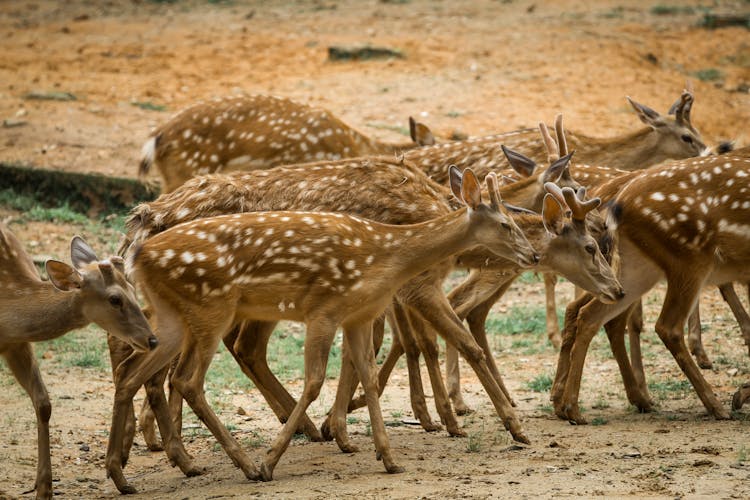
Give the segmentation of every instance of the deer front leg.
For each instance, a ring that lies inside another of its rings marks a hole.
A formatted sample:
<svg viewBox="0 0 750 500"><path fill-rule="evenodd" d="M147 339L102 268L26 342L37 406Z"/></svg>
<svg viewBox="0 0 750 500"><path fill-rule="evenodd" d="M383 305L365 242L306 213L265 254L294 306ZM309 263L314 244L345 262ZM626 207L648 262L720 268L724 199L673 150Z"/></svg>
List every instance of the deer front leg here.
<svg viewBox="0 0 750 500"><path fill-rule="evenodd" d="M322 318L317 322L308 322L304 348L305 380L302 395L268 452L260 467L261 478L265 481L272 480L274 469L290 442L308 407L318 396L324 381L328 356L336 330L337 324Z"/></svg>
<svg viewBox="0 0 750 500"><path fill-rule="evenodd" d="M642 300L639 300L629 308L627 324L630 352L631 365L633 369L633 374L641 394L648 395L648 389L645 374L641 349L641 333L643 329L643 313Z"/></svg>
<svg viewBox="0 0 750 500"><path fill-rule="evenodd" d="M33 348L30 343L22 343L11 347L6 347L2 354L15 378L29 395L32 401L36 414L38 437L37 473L35 483L36 497L40 499L52 499L52 470L50 450L49 423L51 412L51 404L36 361L34 357Z"/></svg>
<svg viewBox="0 0 750 500"><path fill-rule="evenodd" d="M465 437L466 433L461 430L451 406L447 391L444 384L439 364L437 338L435 332L412 310L409 315L414 339L423 355L430 379L436 408L446 429L451 436Z"/></svg>
<svg viewBox="0 0 750 500"><path fill-rule="evenodd" d="M397 464L393 459L380 406L377 382L377 370L372 341L372 323L352 325L344 325L344 334L350 347L350 354L363 386L369 412L373 438L376 449L376 455L378 459L383 461L383 465L388 473L402 473L405 469Z"/></svg>
<svg viewBox="0 0 750 500"><path fill-rule="evenodd" d="M419 361L421 351L415 337L412 323L407 312L402 304L394 300L392 310L396 326L394 331L406 353L411 405L415 417L419 420L422 427L429 432L437 431L443 429L440 425L433 422L428 411L423 386Z"/></svg>
<svg viewBox="0 0 750 500"><path fill-rule="evenodd" d="M561 334L557 315L556 304L555 290L557 282L557 276L553 273L543 273L545 288L545 298L546 318L547 334L550 341L556 349L560 349L561 343Z"/></svg>
<svg viewBox="0 0 750 500"><path fill-rule="evenodd" d="M629 402L635 406L641 412L650 412L652 408L653 403L647 393L643 394L634 373L629 359L624 340L626 327L628 320L630 311L627 310L605 324L605 328L615 360L617 361Z"/></svg>

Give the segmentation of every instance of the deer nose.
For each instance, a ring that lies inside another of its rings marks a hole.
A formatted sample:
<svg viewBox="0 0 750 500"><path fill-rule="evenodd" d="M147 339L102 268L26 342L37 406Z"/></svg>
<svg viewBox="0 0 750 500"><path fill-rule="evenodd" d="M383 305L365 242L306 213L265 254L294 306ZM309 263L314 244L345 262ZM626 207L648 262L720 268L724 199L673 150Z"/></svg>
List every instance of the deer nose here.
<svg viewBox="0 0 750 500"><path fill-rule="evenodd" d="M625 295L625 290L621 287L619 287L616 293L617 298L619 299L624 297Z"/></svg>
<svg viewBox="0 0 750 500"><path fill-rule="evenodd" d="M533 262L534 264L538 264L540 260L540 258L539 254L535 253L533 255Z"/></svg>
<svg viewBox="0 0 750 500"><path fill-rule="evenodd" d="M148 342L149 348L152 349L156 348L158 345L158 339L153 335L149 337Z"/></svg>

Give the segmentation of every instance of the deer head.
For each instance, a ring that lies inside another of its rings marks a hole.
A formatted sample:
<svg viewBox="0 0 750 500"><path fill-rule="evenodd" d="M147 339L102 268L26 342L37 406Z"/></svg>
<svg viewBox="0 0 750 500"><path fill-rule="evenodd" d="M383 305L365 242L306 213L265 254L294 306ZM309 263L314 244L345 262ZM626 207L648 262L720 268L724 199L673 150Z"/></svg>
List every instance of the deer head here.
<svg viewBox="0 0 750 500"><path fill-rule="evenodd" d="M158 343L137 301L134 288L126 279L123 259L115 256L107 260L99 260L89 245L78 235L71 240L71 259L73 266L57 260L48 260L45 266L51 282L60 291L77 293L83 315L90 321L95 323L105 330L131 345L136 350L145 351L155 348Z"/></svg>

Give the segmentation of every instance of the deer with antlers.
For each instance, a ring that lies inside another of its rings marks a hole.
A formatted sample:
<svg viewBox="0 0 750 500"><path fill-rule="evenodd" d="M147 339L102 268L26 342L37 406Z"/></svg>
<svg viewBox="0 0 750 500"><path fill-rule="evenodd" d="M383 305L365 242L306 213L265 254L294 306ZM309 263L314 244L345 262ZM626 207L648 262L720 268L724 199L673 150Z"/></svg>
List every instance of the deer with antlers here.
<svg viewBox="0 0 750 500"><path fill-rule="evenodd" d="M138 305L133 288L125 279L123 261L119 256L100 261L92 249L79 237L73 237L71 244L72 265L56 260L47 260L45 267L50 281L41 281L32 261L17 238L4 224L0 224L0 274L3 284L0 295L0 354L19 383L29 395L33 403L37 418L38 446L37 473L35 485L37 498L52 498L52 471L50 451L49 424L51 409L49 397L33 352L32 343L57 338L72 330L81 328L92 322L103 328L137 351L152 351L158 343Z"/></svg>
<svg viewBox="0 0 750 500"><path fill-rule="evenodd" d="M184 240L193 249L177 252L175 278L179 283L192 277L192 268L198 274L224 274L230 289L199 286L195 293L204 292L205 304L200 306L202 318L209 304L238 300L235 316L222 313L222 321L231 323L211 330L211 336L216 342L236 323L245 318L267 321L288 318L303 320L308 324L306 355L306 388L261 470L263 478L270 479L273 468L304 415L304 410L319 387L317 377L326 362L317 359L330 344L329 338L339 321L343 322L350 345L364 349L362 340L370 336L369 322L407 278L445 260L450 253L485 242L498 252L531 265L535 257L515 224L504 213L493 177L488 178L491 206L480 203L478 182L469 176L462 181L464 197L471 207L416 226L386 226L342 214L300 213L250 213L200 220L170 229L147 240L135 258L136 273L155 312L160 332L169 332L161 343L173 349L163 349L161 355L137 359L131 358L117 369L128 377L119 375L113 424L108 455L108 469L121 491L127 485L116 465L122 440L122 421L135 390L164 366L179 348L174 339L174 316L159 312L172 310L171 280L158 284L150 282L144 266L159 265L153 259L160 247L153 250L153 244L166 238L178 245ZM182 352L172 382L215 434L235 463L250 477L260 477L252 464L239 449L223 427L218 426L195 384L207 367L201 349L190 341ZM262 229L260 233L249 227L242 229L253 234L244 236L249 246L227 248L217 259L227 265L215 271L212 259L179 264L178 259L186 252L208 255L201 238L215 239L222 250L225 229L223 222L209 232L198 228L201 224L226 219L227 229L247 219ZM496 397L498 411L516 439L527 441L508 402L500 392ZM387 470L398 470L387 451L384 434L377 431L376 446L383 454ZM214 342L205 337L207 330L197 325L184 333L197 342ZM268 281L262 297L255 297L246 279ZM352 358L370 392L374 381L364 376L360 351ZM283 276L287 291L276 297L276 281ZM371 406L374 426L378 425L376 392ZM377 305L372 306L362 297L369 297L374 288ZM376 247L387 247L388 258L374 252ZM270 296L279 300L271 311L266 304ZM200 374L184 381L185 369ZM420 238L431 238L437 247L420 243ZM307 299L293 290L305 288ZM481 349L471 355L481 360ZM252 259L241 254L246 251L253 253ZM456 320L451 328L461 328ZM337 248L341 251L335 257L332 252ZM459 195L457 180L453 186ZM457 170L454 179L461 178Z"/></svg>
<svg viewBox="0 0 750 500"><path fill-rule="evenodd" d="M409 122L412 142L394 143L378 141L349 126L326 109L313 107L285 98L266 95L220 97L197 103L179 112L167 122L153 131L143 148L143 154L139 169L139 178L144 179L152 167L157 167L162 179L161 192L170 192L193 176L224 171L266 169L274 166L400 152L417 146L434 144L435 140L428 127L410 117Z"/></svg>
<svg viewBox="0 0 750 500"><path fill-rule="evenodd" d="M631 174L624 185L605 185L600 192L610 190L617 193L610 211L618 226L619 255L621 262L620 279L626 295L614 304L605 304L590 297L583 297L567 307L565 333L552 395L557 416L579 423L586 423L578 409L578 396L584 360L589 343L601 325L606 325L630 399L638 398L648 405L648 396L633 377L633 369L626 356L623 336L629 308L662 277L667 279L667 290L655 330L692 384L707 410L716 418L729 418L728 412L722 407L687 350L683 334L685 324L703 286L737 280L747 280L750 276L748 271L750 232L750 192L746 182L750 172L750 149L746 148L729 155L683 160Z"/></svg>
<svg viewBox="0 0 750 500"><path fill-rule="evenodd" d="M628 102L646 127L635 132L606 139L589 137L575 132L568 132L568 144L577 151L577 161L584 164L599 165L625 170L642 169L669 159L679 159L696 156L706 156L710 151L704 143L700 134L691 123L690 114L694 98L690 85L670 108L669 114L674 114L674 119L662 115L650 108L627 98ZM498 173L509 168L501 147L524 152L528 156L541 164L547 154L544 145L538 141L537 129L530 128L498 135L494 135L418 148L405 152L405 158L413 162L432 178L442 184L446 182L446 175L441 166L447 163L454 164L460 169L470 167L480 175L493 171Z"/></svg>

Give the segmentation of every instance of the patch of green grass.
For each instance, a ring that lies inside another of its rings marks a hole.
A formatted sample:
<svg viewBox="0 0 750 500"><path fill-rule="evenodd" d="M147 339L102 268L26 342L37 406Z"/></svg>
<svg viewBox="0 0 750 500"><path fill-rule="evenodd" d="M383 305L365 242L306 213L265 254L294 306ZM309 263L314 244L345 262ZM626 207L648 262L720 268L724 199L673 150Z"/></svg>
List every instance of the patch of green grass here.
<svg viewBox="0 0 750 500"><path fill-rule="evenodd" d="M551 389L553 381L552 377L548 374L541 374L536 377L530 381L525 384L528 389L535 392L547 392Z"/></svg>
<svg viewBox="0 0 750 500"><path fill-rule="evenodd" d="M249 436L242 438L241 443L243 446L257 449L265 446L266 442L265 438L256 431L250 429Z"/></svg>
<svg viewBox="0 0 750 500"><path fill-rule="evenodd" d="M476 432L468 434L466 451L470 453L477 453L481 451L483 434L482 432Z"/></svg>
<svg viewBox="0 0 750 500"><path fill-rule="evenodd" d="M486 328L488 334L507 334L514 335L523 334L546 335L546 313L544 308L539 307L535 308L529 307L512 307L509 312L501 316L493 316L487 319Z"/></svg>
<svg viewBox="0 0 750 500"><path fill-rule="evenodd" d="M622 18L624 14L624 8L621 6L617 6L601 14L600 13L600 17L609 19L618 18Z"/></svg>
<svg viewBox="0 0 750 500"><path fill-rule="evenodd" d="M658 15L687 15L695 13L695 8L691 6L671 5L657 4L650 9L651 14Z"/></svg>
<svg viewBox="0 0 750 500"><path fill-rule="evenodd" d="M746 447L742 444L737 452L737 463L740 464L747 461L748 453Z"/></svg>
<svg viewBox="0 0 750 500"><path fill-rule="evenodd" d="M522 273L518 279L519 282L528 284L531 283L540 283L543 281L541 276L538 272L528 271L523 273Z"/></svg>
<svg viewBox="0 0 750 500"><path fill-rule="evenodd" d="M394 410L396 411L391 411L391 417L398 419L402 418L403 414L404 413L400 410Z"/></svg>
<svg viewBox="0 0 750 500"><path fill-rule="evenodd" d="M539 410L542 412L550 415L554 413L554 408L549 404L544 404L539 406Z"/></svg>
<svg viewBox="0 0 750 500"><path fill-rule="evenodd" d="M348 416L346 421L348 425L358 424L360 421L360 419L358 417L354 416Z"/></svg>
<svg viewBox="0 0 750 500"><path fill-rule="evenodd" d="M131 105L132 105L141 109L151 111L157 111L162 112L167 110L166 106L153 103L149 101L141 102L143 101L131 101Z"/></svg>
<svg viewBox="0 0 750 500"><path fill-rule="evenodd" d="M52 361L62 366L88 368L109 371L110 367L109 354L105 332L92 324L85 328L71 332L54 340L40 342L34 347L38 360L47 351L52 352Z"/></svg>
<svg viewBox="0 0 750 500"><path fill-rule="evenodd" d="M592 406L593 409L606 409L610 407L610 403L604 399L600 397Z"/></svg>
<svg viewBox="0 0 750 500"><path fill-rule="evenodd" d="M652 381L647 384L650 392L655 395L655 397L662 400L666 399L670 396L675 397L681 396L692 390L692 386L688 380L682 379L678 380L670 379L658 381Z"/></svg>
<svg viewBox="0 0 750 500"><path fill-rule="evenodd" d="M706 69L697 70L691 74L702 81L714 81L723 80L724 76L723 72L718 69L714 68L704 68Z"/></svg>
<svg viewBox="0 0 750 500"><path fill-rule="evenodd" d="M591 425L596 426L606 425L608 423L607 419L606 419L602 417L596 417L591 420Z"/></svg>

